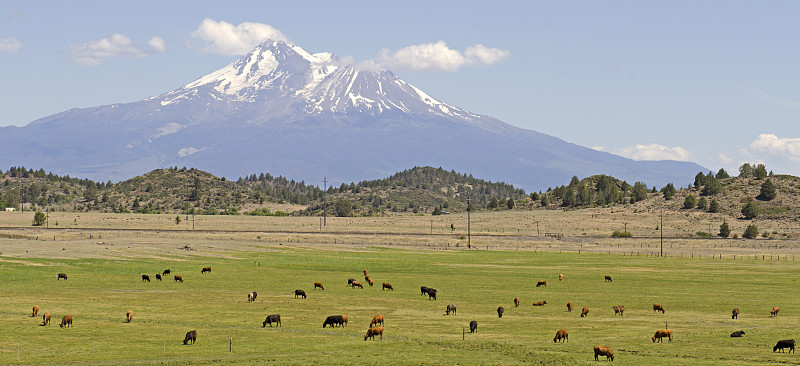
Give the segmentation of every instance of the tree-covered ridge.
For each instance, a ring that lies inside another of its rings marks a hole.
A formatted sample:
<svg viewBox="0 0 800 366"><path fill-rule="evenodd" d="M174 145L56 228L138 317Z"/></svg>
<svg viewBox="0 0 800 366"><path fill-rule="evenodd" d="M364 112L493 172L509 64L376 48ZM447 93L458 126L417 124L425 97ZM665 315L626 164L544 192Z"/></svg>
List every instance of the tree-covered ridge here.
<svg viewBox="0 0 800 366"><path fill-rule="evenodd" d="M635 203L646 199L650 192L645 184L641 182L637 182L632 186L626 182L606 175L595 175L581 180L574 176L568 185L553 188L542 194L532 193L531 198L539 202L541 206L557 205L563 207L592 207L628 203Z"/></svg>

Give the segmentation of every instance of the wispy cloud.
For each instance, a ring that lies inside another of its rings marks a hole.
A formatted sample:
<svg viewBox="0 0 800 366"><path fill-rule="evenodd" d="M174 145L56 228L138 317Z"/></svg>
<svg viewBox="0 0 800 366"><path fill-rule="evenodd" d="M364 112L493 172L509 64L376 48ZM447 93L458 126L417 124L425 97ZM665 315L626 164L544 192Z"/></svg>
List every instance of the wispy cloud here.
<svg viewBox="0 0 800 366"><path fill-rule="evenodd" d="M506 60L511 56L510 51L487 47L480 44L469 46L463 53L450 47L443 41L412 45L393 52L387 49L382 49L375 58L360 63L360 67L372 69L387 68L400 71L424 72L435 71L456 71L464 65L477 66L489 65Z"/></svg>
<svg viewBox="0 0 800 366"><path fill-rule="evenodd" d="M71 45L69 48L69 59L76 63L88 66L96 66L101 64L106 60L110 58L142 58L147 57L155 53L166 51L166 43L161 37L153 37L148 41L149 49L143 48L137 45L127 36L120 34L114 34L114 35L94 41L90 41L85 43Z"/></svg>
<svg viewBox="0 0 800 366"><path fill-rule="evenodd" d="M0 38L0 52L16 52L22 47L22 43L15 37L11 37L9 38Z"/></svg>
<svg viewBox="0 0 800 366"><path fill-rule="evenodd" d="M180 157L186 157L194 154L198 152L204 151L207 148L205 147L199 149L192 147L185 147L187 148L182 148L178 151L177 155Z"/></svg>
<svg viewBox="0 0 800 366"><path fill-rule="evenodd" d="M782 97L773 95L762 89L745 86L742 86L743 90L754 98L760 100L769 102L778 105L795 108L800 108L800 100Z"/></svg>
<svg viewBox="0 0 800 366"><path fill-rule="evenodd" d="M615 150L614 153L633 160L666 160L687 161L691 161L692 155L689 151L682 147L677 146L673 147L657 144L639 144L630 146Z"/></svg>
<svg viewBox="0 0 800 366"><path fill-rule="evenodd" d="M288 42L288 38L279 30L267 24L261 23L244 22L238 25L234 25L223 21L217 21L205 18L198 28L191 35L208 43L204 49L205 52L228 56L233 56L245 54L261 43L268 39Z"/></svg>

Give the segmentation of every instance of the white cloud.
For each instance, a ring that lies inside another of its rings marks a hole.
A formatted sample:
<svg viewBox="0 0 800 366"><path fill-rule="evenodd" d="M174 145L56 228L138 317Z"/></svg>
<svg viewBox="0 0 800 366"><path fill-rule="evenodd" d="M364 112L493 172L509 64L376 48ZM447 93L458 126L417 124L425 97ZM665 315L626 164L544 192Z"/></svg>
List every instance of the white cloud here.
<svg viewBox="0 0 800 366"><path fill-rule="evenodd" d="M168 124L162 127L157 129L157 134L152 137L156 138L163 136L176 133L182 129L181 125L177 123L168 123Z"/></svg>
<svg viewBox="0 0 800 366"><path fill-rule="evenodd" d="M15 37L11 37L9 38L0 38L0 52L16 52L22 47L22 43Z"/></svg>
<svg viewBox="0 0 800 366"><path fill-rule="evenodd" d="M117 57L126 57L143 58L157 52L165 52L165 41L159 37L150 38L149 45L153 48L149 49L145 49L138 46L127 36L120 34L115 34L110 37L84 43L71 45L69 58L73 61L80 64L88 66L97 66L107 59Z"/></svg>
<svg viewBox="0 0 800 366"><path fill-rule="evenodd" d="M592 149L598 151L605 151L605 148L602 146L597 145L595 146L589 147Z"/></svg>
<svg viewBox="0 0 800 366"><path fill-rule="evenodd" d="M455 71L465 65L490 65L508 59L511 55L509 51L478 45L469 46L463 54L459 51L449 48L443 40L435 43L427 43L408 46L394 52L387 49L381 50L375 58L362 62L359 66L363 68L376 69L387 67L394 70L418 72L431 71Z"/></svg>
<svg viewBox="0 0 800 366"><path fill-rule="evenodd" d="M179 150L177 154L178 154L179 157L186 157L205 150L206 148L204 147L200 149L197 149L193 147L186 147L188 148L183 148Z"/></svg>
<svg viewBox="0 0 800 366"><path fill-rule="evenodd" d="M773 134L760 134L755 141L752 142L749 147L751 152L756 153L763 153L780 157L795 161L800 161L800 138L780 138Z"/></svg>
<svg viewBox="0 0 800 366"><path fill-rule="evenodd" d="M635 160L665 160L690 161L691 153L680 146L672 147L656 144L638 144L636 145L630 146L615 150L615 153L624 157Z"/></svg>
<svg viewBox="0 0 800 366"><path fill-rule="evenodd" d="M269 39L279 41L284 41L288 42L288 38L279 30L267 24L259 23L244 22L235 26L229 23L222 21L217 22L211 19L205 18L197 30L192 33L192 36L210 43L205 49L205 52L228 56L233 56L245 54L259 44Z"/></svg>

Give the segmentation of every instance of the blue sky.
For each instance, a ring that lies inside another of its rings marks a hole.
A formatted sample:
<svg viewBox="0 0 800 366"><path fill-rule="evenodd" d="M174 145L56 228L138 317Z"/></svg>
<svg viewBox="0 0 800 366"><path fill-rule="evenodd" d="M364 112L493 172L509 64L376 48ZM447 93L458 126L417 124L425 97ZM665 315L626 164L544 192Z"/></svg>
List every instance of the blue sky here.
<svg viewBox="0 0 800 366"><path fill-rule="evenodd" d="M192 1L81 2L8 0L0 3L0 63L3 77L0 86L0 125L24 125L39 118L69 109L135 101L176 89L235 60L237 54L264 35L279 36L311 52L332 52L353 62L383 65L436 99L502 120L513 125L553 135L567 141L640 160L670 159L696 162L715 171L722 167L734 174L741 162L762 162L777 173L800 175L800 33L800 2L680 1L667 3L618 1L534 2L407 1L401 2L350 1L346 2Z"/></svg>

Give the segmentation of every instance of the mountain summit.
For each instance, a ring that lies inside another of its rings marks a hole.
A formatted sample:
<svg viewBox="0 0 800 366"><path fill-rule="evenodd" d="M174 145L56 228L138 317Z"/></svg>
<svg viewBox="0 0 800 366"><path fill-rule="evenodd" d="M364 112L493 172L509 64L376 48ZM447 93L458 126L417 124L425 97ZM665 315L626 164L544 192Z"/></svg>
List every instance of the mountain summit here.
<svg viewBox="0 0 800 366"><path fill-rule="evenodd" d="M233 178L257 172L269 172L315 183L325 174L333 182L348 182L381 177L415 166L439 166L536 190L563 184L572 177L606 174L630 181L642 181L650 185L680 182L705 169L696 164L675 161L639 162L568 143L558 138L527 130L441 102L406 82L388 70L367 70L342 63L333 53L309 53L302 48L279 41L266 41L234 62L173 91L136 102L70 110L40 119L22 127L0 127L0 166L25 165L98 180L121 180L164 166L190 166Z"/></svg>

